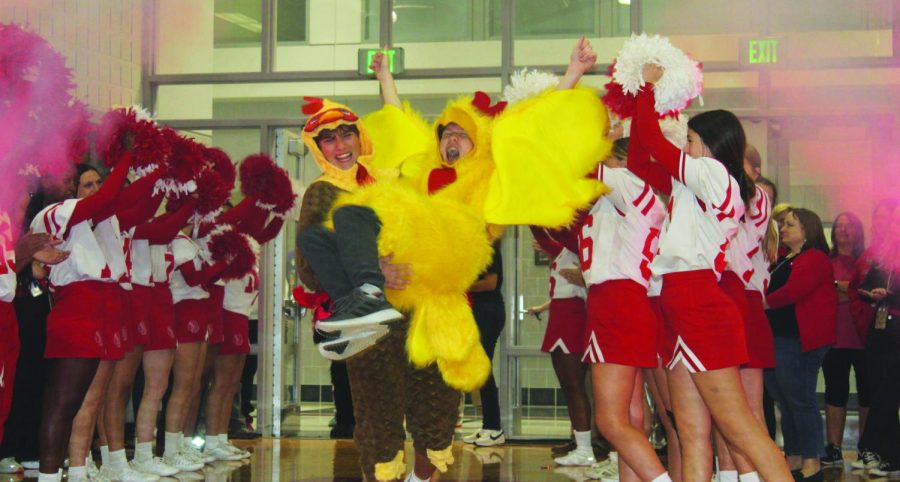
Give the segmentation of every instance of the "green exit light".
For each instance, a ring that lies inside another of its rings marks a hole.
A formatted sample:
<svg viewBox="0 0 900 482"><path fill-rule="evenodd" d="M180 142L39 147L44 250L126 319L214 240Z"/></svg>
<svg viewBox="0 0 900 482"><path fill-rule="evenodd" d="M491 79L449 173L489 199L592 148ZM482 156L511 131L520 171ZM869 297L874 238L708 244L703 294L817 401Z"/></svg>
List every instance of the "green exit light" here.
<svg viewBox="0 0 900 482"><path fill-rule="evenodd" d="M404 73L404 52L403 48L393 48L391 49L359 49L358 54L358 73L361 75L373 75L374 71L370 67L372 60L377 53L384 51L388 59L390 72L394 74Z"/></svg>
<svg viewBox="0 0 900 482"><path fill-rule="evenodd" d="M778 53L779 39L775 38L768 38L764 39L752 39L748 40L747 59L748 64L776 64L778 61Z"/></svg>

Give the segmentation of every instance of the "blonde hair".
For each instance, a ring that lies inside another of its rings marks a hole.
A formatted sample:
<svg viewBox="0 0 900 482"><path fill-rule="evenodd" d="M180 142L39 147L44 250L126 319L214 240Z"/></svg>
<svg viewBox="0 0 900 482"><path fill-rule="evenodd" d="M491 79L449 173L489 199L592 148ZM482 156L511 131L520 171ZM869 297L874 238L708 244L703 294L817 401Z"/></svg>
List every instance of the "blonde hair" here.
<svg viewBox="0 0 900 482"><path fill-rule="evenodd" d="M794 207L788 203L779 203L774 206L772 212L766 236L763 243L763 248L770 262L774 261L777 257L778 247L780 238L777 223L775 222L775 218L781 215L785 214Z"/></svg>

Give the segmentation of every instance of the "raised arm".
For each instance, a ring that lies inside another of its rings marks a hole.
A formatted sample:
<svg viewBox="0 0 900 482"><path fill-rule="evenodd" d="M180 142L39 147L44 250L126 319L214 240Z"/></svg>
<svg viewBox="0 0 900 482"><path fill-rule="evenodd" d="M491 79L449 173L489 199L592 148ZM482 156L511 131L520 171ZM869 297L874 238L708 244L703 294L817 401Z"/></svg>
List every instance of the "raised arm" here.
<svg viewBox="0 0 900 482"><path fill-rule="evenodd" d="M122 231L127 231L133 227L146 223L154 216L160 205L164 197L163 193L159 193L141 203L129 204L122 203L120 199L115 203L120 206L115 212L119 222L119 226Z"/></svg>
<svg viewBox="0 0 900 482"><path fill-rule="evenodd" d="M188 262L181 265L179 269L186 283L190 286L194 287L202 285L207 285L216 282L228 266L224 262L219 262L201 269L197 270L194 266L193 262Z"/></svg>
<svg viewBox="0 0 900 482"><path fill-rule="evenodd" d="M116 165L110 174L98 190L93 194L79 201L75 207L68 223L70 226L74 226L81 222L98 216L109 205L115 201L126 179L127 174L131 164L131 155L125 155ZM101 217L97 220L105 219Z"/></svg>
<svg viewBox="0 0 900 482"><path fill-rule="evenodd" d="M147 223L141 224L136 227L133 239L146 239L151 245L166 244L170 243L178 233L187 223L194 210L196 201L192 196L175 212L164 214Z"/></svg>
<svg viewBox="0 0 900 482"><path fill-rule="evenodd" d="M561 90L573 88L585 73L591 69L597 60L597 54L594 52L590 43L583 35L573 48L565 75L558 85L557 90Z"/></svg>
<svg viewBox="0 0 900 482"><path fill-rule="evenodd" d="M379 52L374 55L370 68L374 71L376 77L380 84L382 100L386 104L392 105L398 108L402 108L402 104L397 91L394 79L390 70L389 59L387 59L384 52Z"/></svg>
<svg viewBox="0 0 900 482"><path fill-rule="evenodd" d="M647 151L671 176L683 181L680 176L679 170L683 152L667 140L663 135L658 121L659 117L655 109L655 95L652 82L659 80L663 73L662 68L648 63L644 68L644 77L647 81L644 87L637 95L636 110L632 123L632 137L637 130L639 142Z"/></svg>
<svg viewBox="0 0 900 482"><path fill-rule="evenodd" d="M652 162L650 155L646 148L642 145L640 129L637 129L632 126L627 158L627 168L638 177L655 189L667 195L671 195L672 185L672 176L659 164Z"/></svg>

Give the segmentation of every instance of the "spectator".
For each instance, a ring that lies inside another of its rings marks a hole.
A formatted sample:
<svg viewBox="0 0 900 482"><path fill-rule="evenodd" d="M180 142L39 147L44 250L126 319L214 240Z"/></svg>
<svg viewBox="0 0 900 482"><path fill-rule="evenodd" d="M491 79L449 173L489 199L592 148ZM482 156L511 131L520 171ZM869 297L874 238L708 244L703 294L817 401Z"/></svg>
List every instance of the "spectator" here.
<svg viewBox="0 0 900 482"><path fill-rule="evenodd" d="M829 251L820 219L814 212L800 208L791 208L784 217L780 230L781 240L788 252L777 260L771 270L771 280L766 294L767 312L774 336L776 367L765 374L765 384L781 408L785 455L795 478L808 482L823 481L820 459L824 454L821 442L825 436L816 396L817 375L829 346L834 343L838 297L833 281L833 267L828 255Z"/></svg>

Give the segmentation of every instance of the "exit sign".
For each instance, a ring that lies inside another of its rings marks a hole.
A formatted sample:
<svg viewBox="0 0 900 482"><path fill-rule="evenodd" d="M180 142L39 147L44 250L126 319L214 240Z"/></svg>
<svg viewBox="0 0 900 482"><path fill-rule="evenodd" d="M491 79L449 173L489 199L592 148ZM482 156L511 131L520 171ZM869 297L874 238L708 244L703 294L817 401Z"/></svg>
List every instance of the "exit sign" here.
<svg viewBox="0 0 900 482"><path fill-rule="evenodd" d="M392 74L404 73L404 52L403 48L394 48L390 49L358 49L358 71L359 75L371 75L375 73L370 67L373 58L379 52L384 52L389 62L389 69Z"/></svg>
<svg viewBox="0 0 900 482"><path fill-rule="evenodd" d="M784 44L783 39L779 38L752 38L745 41L742 58L742 63L749 65L770 65L777 64L782 56Z"/></svg>

